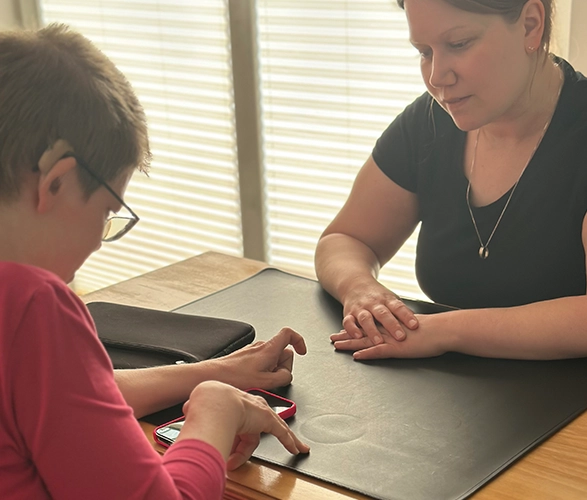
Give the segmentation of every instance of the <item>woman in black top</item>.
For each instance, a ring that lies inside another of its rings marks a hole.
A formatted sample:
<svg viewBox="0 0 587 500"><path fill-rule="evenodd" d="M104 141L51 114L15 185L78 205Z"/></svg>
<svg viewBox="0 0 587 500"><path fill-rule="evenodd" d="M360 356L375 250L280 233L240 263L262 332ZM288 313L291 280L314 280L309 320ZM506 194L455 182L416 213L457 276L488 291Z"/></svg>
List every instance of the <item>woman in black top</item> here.
<svg viewBox="0 0 587 500"><path fill-rule="evenodd" d="M587 80L563 60L549 54L553 0L397 0L407 15L411 41L421 54L421 70L428 92L405 109L383 134L358 175L347 203L322 235L316 253L316 270L322 285L344 305L343 331L331 337L337 349L354 351L355 359L434 356L449 351L492 357L543 359L587 356L587 311L585 251L587 232ZM379 269L401 246L421 221L415 270L422 289L431 299L463 309L431 316L415 316L395 295L375 280Z"/></svg>

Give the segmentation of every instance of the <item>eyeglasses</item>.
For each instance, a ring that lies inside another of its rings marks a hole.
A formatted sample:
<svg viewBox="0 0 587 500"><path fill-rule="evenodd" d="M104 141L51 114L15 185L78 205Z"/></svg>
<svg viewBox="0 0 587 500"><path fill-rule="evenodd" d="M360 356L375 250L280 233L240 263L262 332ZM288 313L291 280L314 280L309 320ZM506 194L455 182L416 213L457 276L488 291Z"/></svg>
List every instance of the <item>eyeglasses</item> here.
<svg viewBox="0 0 587 500"><path fill-rule="evenodd" d="M126 234L139 222L140 218L104 180L90 169L88 165L84 161L74 154L70 154L64 155L74 158L79 166L85 170L89 175L107 189L113 196L129 213L131 217L127 217L115 214L111 215L106 221L103 232L102 241L107 242L116 241Z"/></svg>

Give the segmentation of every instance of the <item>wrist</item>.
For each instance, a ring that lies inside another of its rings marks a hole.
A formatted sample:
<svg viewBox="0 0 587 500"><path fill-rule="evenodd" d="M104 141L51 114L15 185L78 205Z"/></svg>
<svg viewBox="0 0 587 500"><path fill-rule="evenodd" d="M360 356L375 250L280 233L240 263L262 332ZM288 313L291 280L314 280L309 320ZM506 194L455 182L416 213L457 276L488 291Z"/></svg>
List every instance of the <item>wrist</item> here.
<svg viewBox="0 0 587 500"><path fill-rule="evenodd" d="M223 367L223 363L218 359L207 359L193 364L194 369L198 370L198 374L197 378L200 383L207 381L218 381L228 383L226 371Z"/></svg>
<svg viewBox="0 0 587 500"><path fill-rule="evenodd" d="M354 275L351 277L346 278L340 282L338 289L339 300L344 305L346 301L350 299L354 295L365 296L368 290L372 290L374 286L380 286L380 285L375 276L369 272L365 271L364 273Z"/></svg>
<svg viewBox="0 0 587 500"><path fill-rule="evenodd" d="M458 343L455 332L450 327L450 317L446 317L451 313L439 313L435 314L416 314L419 325L416 331L411 333L407 331L408 338L412 334L418 334L418 330L427 337L427 342L430 342L431 348L430 352L434 355L441 355L450 352L458 352Z"/></svg>
<svg viewBox="0 0 587 500"><path fill-rule="evenodd" d="M177 440L186 439L197 439L205 442L218 449L225 459L228 459L235 437L243 419L244 408L235 395L235 391L224 384L217 382L204 382L194 389L191 394L184 424L181 432Z"/></svg>
<svg viewBox="0 0 587 500"><path fill-rule="evenodd" d="M455 328L452 320L451 321L452 312L441 313L426 315L418 315L418 319L424 327L433 333L436 344L439 353L454 352L461 352L457 333Z"/></svg>

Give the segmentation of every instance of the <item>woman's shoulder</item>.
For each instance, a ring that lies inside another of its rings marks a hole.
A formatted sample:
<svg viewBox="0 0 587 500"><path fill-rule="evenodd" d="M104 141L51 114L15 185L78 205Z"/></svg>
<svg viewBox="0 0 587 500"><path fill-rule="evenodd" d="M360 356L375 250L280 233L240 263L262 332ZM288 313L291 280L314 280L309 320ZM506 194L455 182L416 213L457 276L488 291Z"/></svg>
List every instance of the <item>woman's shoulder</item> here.
<svg viewBox="0 0 587 500"><path fill-rule="evenodd" d="M0 292L12 291L16 289L23 291L36 289L40 286L48 285L60 288L67 288L67 285L56 275L44 269L29 265L12 262L0 262Z"/></svg>
<svg viewBox="0 0 587 500"><path fill-rule="evenodd" d="M426 155L427 149L439 140L445 139L452 140L454 135L458 130L451 117L436 101L427 91L418 97L408 105L404 109L391 123L383 133L377 143L395 148L404 147Z"/></svg>
<svg viewBox="0 0 587 500"><path fill-rule="evenodd" d="M565 84L573 86L578 84L580 88L584 88L585 85L587 85L587 79L581 72L576 70L568 61L560 57L555 55L553 57L554 63L560 67L563 73L565 80Z"/></svg>
<svg viewBox="0 0 587 500"><path fill-rule="evenodd" d="M40 348L49 339L63 338L65 343L85 342L93 335L80 335L79 332L86 331L95 334L93 321L82 300L73 292L61 278L46 270L32 266L15 263L0 262L0 348L13 345L17 336Z"/></svg>
<svg viewBox="0 0 587 500"><path fill-rule="evenodd" d="M560 67L564 76L564 83L559 104L561 107L566 108L567 114L574 115L587 113L587 78L580 72L575 70L571 64L562 58L555 57L554 60Z"/></svg>
<svg viewBox="0 0 587 500"><path fill-rule="evenodd" d="M44 269L29 265L11 262L0 262L0 308L14 316L24 312L33 298L38 295L58 297L70 297L75 295L63 280L54 274Z"/></svg>
<svg viewBox="0 0 587 500"><path fill-rule="evenodd" d="M451 154L453 145L459 131L450 117L438 104L428 92L421 95L405 108L379 137L372 152L372 156L375 162L382 171L397 184L411 192L416 192L418 188L420 172L434 163L430 161L433 151L438 150L444 155Z"/></svg>

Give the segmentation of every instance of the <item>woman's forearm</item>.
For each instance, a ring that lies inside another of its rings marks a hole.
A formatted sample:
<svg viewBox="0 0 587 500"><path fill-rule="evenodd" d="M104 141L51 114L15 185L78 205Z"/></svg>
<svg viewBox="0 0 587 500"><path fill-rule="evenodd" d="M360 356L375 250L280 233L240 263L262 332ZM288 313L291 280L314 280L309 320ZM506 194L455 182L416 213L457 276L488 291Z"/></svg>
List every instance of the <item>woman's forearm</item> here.
<svg viewBox="0 0 587 500"><path fill-rule="evenodd" d="M132 407L136 418L140 418L146 415L183 402L187 400L192 390L201 382L217 378L214 372L215 365L206 361L194 364L174 365L143 369L121 370L115 370L114 373L116 382L128 405Z"/></svg>
<svg viewBox="0 0 587 500"><path fill-rule="evenodd" d="M560 359L587 356L587 296L574 296L507 308L460 310L420 318L421 328L427 329L430 334L443 336L446 340L446 350L479 356L518 359Z"/></svg>
<svg viewBox="0 0 587 500"><path fill-rule="evenodd" d="M362 283L372 284L376 279L380 268L380 263L376 255L368 246L356 239L342 233L334 233L323 236L318 243L315 255L315 267L318 279L323 287L340 302L344 302L344 298L350 289Z"/></svg>

